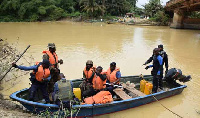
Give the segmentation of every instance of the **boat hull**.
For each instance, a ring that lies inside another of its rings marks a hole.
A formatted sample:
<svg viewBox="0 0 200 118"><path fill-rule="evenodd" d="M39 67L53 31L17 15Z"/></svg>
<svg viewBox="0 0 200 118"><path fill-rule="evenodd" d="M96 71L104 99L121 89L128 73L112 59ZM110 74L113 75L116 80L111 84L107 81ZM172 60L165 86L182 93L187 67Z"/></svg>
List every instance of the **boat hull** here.
<svg viewBox="0 0 200 118"><path fill-rule="evenodd" d="M154 101L163 99L169 97L179 94L183 91L183 89L187 87L188 86L182 85L179 86L170 88L168 91L162 91L152 94L140 97L133 98L125 100L118 101L114 101L110 103L104 104L99 104L87 105L89 104L81 105L75 105L72 107L79 109L77 115L77 116L82 117L91 116L95 116L100 115L107 114L124 110L137 107L143 105L154 102ZM26 95L28 92L28 88L16 92L10 95L10 98L21 103L22 105L30 111L36 113L47 110L47 109L52 112L56 111L60 110L59 109L58 105L52 104L44 104L42 103L29 101L24 98L27 98L22 95ZM138 83L140 81L139 76L126 76L120 81L124 82L131 81L131 82ZM76 80L72 80L74 87L78 87L79 85L82 81L82 79L78 79ZM150 76L145 76L146 80L152 81L152 77ZM138 86L137 84L135 85Z"/></svg>

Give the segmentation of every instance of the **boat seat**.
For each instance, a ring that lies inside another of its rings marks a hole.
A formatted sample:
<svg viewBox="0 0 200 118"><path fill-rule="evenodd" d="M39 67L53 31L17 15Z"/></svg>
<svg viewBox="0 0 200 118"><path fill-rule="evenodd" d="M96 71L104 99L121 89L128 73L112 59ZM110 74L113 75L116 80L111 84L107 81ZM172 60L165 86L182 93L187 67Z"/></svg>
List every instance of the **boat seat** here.
<svg viewBox="0 0 200 118"><path fill-rule="evenodd" d="M122 99L124 100L129 99L133 98L131 97L122 90L124 89L119 88L115 88L113 91Z"/></svg>

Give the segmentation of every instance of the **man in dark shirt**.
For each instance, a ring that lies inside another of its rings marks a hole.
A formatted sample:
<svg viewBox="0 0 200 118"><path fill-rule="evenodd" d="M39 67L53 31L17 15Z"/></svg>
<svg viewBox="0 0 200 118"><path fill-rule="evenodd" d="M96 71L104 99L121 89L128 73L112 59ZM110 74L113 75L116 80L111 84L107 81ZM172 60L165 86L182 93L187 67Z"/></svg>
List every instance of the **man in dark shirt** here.
<svg viewBox="0 0 200 118"><path fill-rule="evenodd" d="M159 45L158 46L159 51L160 49L159 54L163 59L163 66L165 63L165 69L166 67L165 75L167 73L168 69L168 56L164 50L163 49L163 45L161 44ZM149 63L153 60L153 55L143 64L144 65L145 65ZM163 75L160 76L163 77Z"/></svg>
<svg viewBox="0 0 200 118"><path fill-rule="evenodd" d="M180 69L173 68L169 69L169 70L164 78L165 81L171 84L178 85L180 85L176 83L176 80L179 80L181 82L187 82L191 80L191 76L189 75L187 76L183 75L181 70Z"/></svg>
<svg viewBox="0 0 200 118"><path fill-rule="evenodd" d="M43 59L43 61L32 66L28 66L30 67L16 65L16 63L12 63L12 66L21 70L30 71L28 70L32 70L34 71L30 74L31 76L31 78L30 79L32 83L30 88L29 91L29 100L31 101L35 101L35 95L37 90L40 89L42 92L44 100L45 98L46 103L50 103L49 98L47 90L47 84L49 80L50 82L51 77L49 67L50 67L50 63L49 60L45 59Z"/></svg>
<svg viewBox="0 0 200 118"><path fill-rule="evenodd" d="M151 72L151 73L153 77L153 87L152 91L155 93L157 92L158 86L161 90L163 86L162 85L162 77L163 73L162 75L163 69L163 65L162 67L163 62L163 58L159 55L159 50L160 49L156 48L153 50L154 55L153 56L153 65L146 66L145 70L146 69L153 67L152 71Z"/></svg>

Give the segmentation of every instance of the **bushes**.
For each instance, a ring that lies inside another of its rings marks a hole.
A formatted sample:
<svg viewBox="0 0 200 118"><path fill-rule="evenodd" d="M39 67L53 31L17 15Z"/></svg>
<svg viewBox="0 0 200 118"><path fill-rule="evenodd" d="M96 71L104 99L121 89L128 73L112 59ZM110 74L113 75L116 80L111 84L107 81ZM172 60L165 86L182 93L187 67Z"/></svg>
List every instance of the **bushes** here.
<svg viewBox="0 0 200 118"><path fill-rule="evenodd" d="M200 12L199 11L196 11L192 12L189 16L189 18L200 18Z"/></svg>
<svg viewBox="0 0 200 118"><path fill-rule="evenodd" d="M54 20L57 20L63 17L64 16L63 14L67 12L62 8L58 6L62 4L57 4L61 1L62 2L67 2L64 0L12 0L10 1L6 0L2 0L0 3L0 21L6 22L13 21L26 21L30 22L35 21ZM72 12L73 10L73 6L71 9L69 8ZM62 7L64 7L63 5Z"/></svg>
<svg viewBox="0 0 200 118"><path fill-rule="evenodd" d="M103 16L103 19L111 20L115 19L119 19L115 16L111 16L110 14L106 14L108 15Z"/></svg>
<svg viewBox="0 0 200 118"><path fill-rule="evenodd" d="M155 15L155 16L150 18L150 21L159 22L161 26L162 25L167 25L169 21L169 16L162 11L158 11Z"/></svg>
<svg viewBox="0 0 200 118"><path fill-rule="evenodd" d="M64 10L61 8L59 8L55 7L49 14L49 18L48 16L47 20L56 20L60 19L63 15L64 14Z"/></svg>

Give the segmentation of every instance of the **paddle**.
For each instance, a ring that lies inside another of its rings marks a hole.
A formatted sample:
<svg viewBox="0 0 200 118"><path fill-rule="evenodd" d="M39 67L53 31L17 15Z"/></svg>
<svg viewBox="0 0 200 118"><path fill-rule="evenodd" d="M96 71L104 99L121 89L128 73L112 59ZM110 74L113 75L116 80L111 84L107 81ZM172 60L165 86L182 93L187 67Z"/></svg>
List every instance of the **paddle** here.
<svg viewBox="0 0 200 118"><path fill-rule="evenodd" d="M16 63L18 60L19 62L19 60L28 49L30 46L29 44L26 49L24 51L18 58L14 63ZM0 81L4 79L4 77L7 75L8 71L9 73L12 68L12 65L2 77L0 80Z"/></svg>

